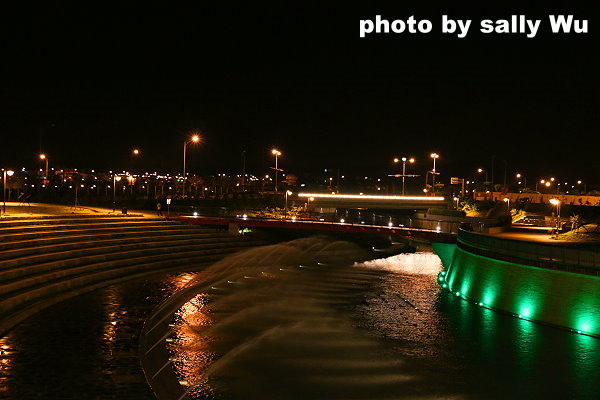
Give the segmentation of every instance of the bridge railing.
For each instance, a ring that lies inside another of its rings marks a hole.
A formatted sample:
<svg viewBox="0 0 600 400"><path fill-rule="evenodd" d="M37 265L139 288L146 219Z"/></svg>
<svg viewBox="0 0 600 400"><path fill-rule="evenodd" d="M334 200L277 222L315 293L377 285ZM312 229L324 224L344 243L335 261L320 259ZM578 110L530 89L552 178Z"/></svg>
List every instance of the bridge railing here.
<svg viewBox="0 0 600 400"><path fill-rule="evenodd" d="M522 240L503 238L479 234L460 229L458 233L458 242L484 250L527 259L590 267L596 268L600 268L600 251L592 249L578 247L570 245L562 245L558 243L549 243L533 242Z"/></svg>
<svg viewBox="0 0 600 400"><path fill-rule="evenodd" d="M420 218L397 216L381 215L373 213L365 213L361 215L338 215L333 218L323 218L323 222L333 222L337 223L342 221L347 224L359 225L361 224L366 225L388 227L418 229L429 230L439 232L457 234L461 223L456 221L425 219Z"/></svg>

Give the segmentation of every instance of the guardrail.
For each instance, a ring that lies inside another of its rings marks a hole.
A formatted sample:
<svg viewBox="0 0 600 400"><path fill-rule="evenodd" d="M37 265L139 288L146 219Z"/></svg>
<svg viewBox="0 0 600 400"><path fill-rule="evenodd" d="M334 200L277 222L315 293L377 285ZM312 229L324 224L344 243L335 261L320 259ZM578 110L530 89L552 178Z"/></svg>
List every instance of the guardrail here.
<svg viewBox="0 0 600 400"><path fill-rule="evenodd" d="M592 249L577 247L573 245L562 245L559 243L551 243L547 244L538 242L530 242L516 239L502 238L479 234L460 229L459 228L457 241L484 251L488 251L504 255L538 261L596 268L600 268L600 251Z"/></svg>

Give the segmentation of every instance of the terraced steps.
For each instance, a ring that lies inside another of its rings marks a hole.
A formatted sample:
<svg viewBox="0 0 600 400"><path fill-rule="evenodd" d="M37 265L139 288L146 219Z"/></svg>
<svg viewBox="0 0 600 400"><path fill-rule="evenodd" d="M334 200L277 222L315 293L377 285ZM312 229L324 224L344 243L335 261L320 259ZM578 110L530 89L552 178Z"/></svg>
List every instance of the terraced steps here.
<svg viewBox="0 0 600 400"><path fill-rule="evenodd" d="M222 231L158 219L134 217L84 217L11 219L0 221L0 333L4 333L18 322L45 307L67 297L117 281L170 269L196 269L199 265L213 262L230 253L262 243L242 236L234 236Z"/></svg>
<svg viewBox="0 0 600 400"><path fill-rule="evenodd" d="M43 226L35 226L23 228L12 228L0 229L0 242L18 240L27 240L42 237L46 237L73 234L88 234L118 232L124 229L135 231L140 231L148 229L153 230L165 230L172 229L175 225L179 230L196 229L195 226L179 224L171 222L140 223L133 226L129 223L123 223L89 224L81 226L76 225L67 227L63 226L59 226L55 228Z"/></svg>
<svg viewBox="0 0 600 400"><path fill-rule="evenodd" d="M118 240L123 240L129 238L133 235L133 238L138 238L140 233L140 229L128 229L105 233L78 233L74 235L70 235L66 233L62 235L48 235L33 239L19 238L15 240L7 242L0 242L0 251L10 249L29 247L37 247L45 245L57 244L65 243L68 238L73 238L78 244L77 238L82 240L98 238ZM204 229L196 229L192 230L188 227L183 228L178 226L170 226L165 229L141 230L145 237L152 236L159 237L163 237L178 233L179 234L194 235L200 233L214 234L216 230Z"/></svg>

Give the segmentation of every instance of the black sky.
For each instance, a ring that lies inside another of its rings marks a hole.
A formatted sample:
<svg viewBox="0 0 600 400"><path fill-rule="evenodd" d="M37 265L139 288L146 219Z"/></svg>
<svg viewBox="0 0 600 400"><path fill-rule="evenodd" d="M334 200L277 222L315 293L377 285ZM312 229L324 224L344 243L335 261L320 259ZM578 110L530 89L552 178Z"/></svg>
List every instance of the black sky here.
<svg viewBox="0 0 600 400"><path fill-rule="evenodd" d="M161 8L1 9L2 83L0 122L2 167L34 166L42 128L44 148L55 166L106 169L129 166L128 151L135 146L142 148L144 168L177 170L181 162L181 143L191 130L202 130L206 143L190 152L190 170L198 173L238 171L241 150L246 150L249 171L260 172L271 162L268 151L273 144L283 151L282 164L290 171L298 172L339 167L346 171L385 174L394 155L415 155L421 169L429 165L428 154L433 150L441 154L439 170L448 175L470 175L474 168L488 166L492 155L507 161L510 169L526 171L532 176L597 177L600 165L597 140L600 123L598 36L595 31L597 13L575 3L558 8L530 9L503 3L502 9L484 10L479 7L423 7L414 2L392 8L381 2L354 7L285 0L275 6L255 2L242 8L234 3L183 10L165 5ZM415 17L431 19L435 31L426 35L389 35L359 39L359 19L374 18L377 13L389 19ZM507 18L513 13L541 19L544 30L533 40L518 35L482 35L476 30L479 20ZM563 13L590 20L590 33L584 36L549 34L547 15ZM439 34L441 15L474 20L470 35L464 39Z"/></svg>

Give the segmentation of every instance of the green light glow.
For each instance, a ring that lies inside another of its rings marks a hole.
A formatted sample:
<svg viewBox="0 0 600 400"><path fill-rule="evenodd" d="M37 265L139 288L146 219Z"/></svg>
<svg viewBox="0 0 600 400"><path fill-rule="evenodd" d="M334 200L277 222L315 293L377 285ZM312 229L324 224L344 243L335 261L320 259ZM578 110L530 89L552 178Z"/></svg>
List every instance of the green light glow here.
<svg viewBox="0 0 600 400"><path fill-rule="evenodd" d="M600 278L592 276L515 264L473 254L456 247L451 253L448 247L443 247L444 255L446 271L438 276L443 288L451 287L451 292L457 296L471 300L480 306L506 311L523 320L530 321L540 321L567 328L573 332L596 336L600 335L600 297ZM451 262L448 266L448 257L452 253Z"/></svg>
<svg viewBox="0 0 600 400"><path fill-rule="evenodd" d="M533 308L531 304L525 303L522 307L521 305L520 314L523 316L528 318L532 317L533 313Z"/></svg>

